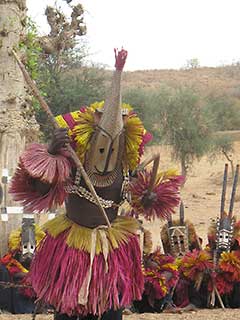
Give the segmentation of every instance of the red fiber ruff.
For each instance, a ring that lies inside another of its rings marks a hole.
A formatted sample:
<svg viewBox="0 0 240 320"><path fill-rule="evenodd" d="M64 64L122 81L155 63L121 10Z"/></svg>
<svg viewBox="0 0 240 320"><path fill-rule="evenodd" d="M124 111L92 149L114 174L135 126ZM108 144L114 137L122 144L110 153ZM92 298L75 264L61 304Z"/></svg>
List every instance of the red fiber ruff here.
<svg viewBox="0 0 240 320"><path fill-rule="evenodd" d="M11 185L9 191L12 195L15 201L20 201L25 208L30 211L46 211L50 209L54 206L62 205L67 195L63 187L70 181L70 174L71 166L70 161L67 157L67 153L63 150L59 155L54 156L49 154L45 145L37 144L36 143L30 145L22 155L16 171L11 181ZM35 185L36 179L37 179L46 184L49 184L49 192L43 195L35 189Z"/></svg>
<svg viewBox="0 0 240 320"><path fill-rule="evenodd" d="M146 270L144 292L147 297L148 297L148 301L151 306L153 306L155 300L159 300L165 297L168 292L165 278L161 275L161 273L155 270L147 269Z"/></svg>
<svg viewBox="0 0 240 320"><path fill-rule="evenodd" d="M226 294L230 294L232 292L234 284L234 282L228 281L227 276L226 274L222 273L217 273L215 276L215 284L217 288L220 295ZM208 289L211 292L213 289L212 282L209 282Z"/></svg>
<svg viewBox="0 0 240 320"><path fill-rule="evenodd" d="M142 198L148 189L150 183L151 177L151 172L145 171L139 173L136 181L130 184L130 190L132 194L132 200L131 204L133 209L130 213L131 216L138 218L139 215L143 215L146 220L153 220L156 218L169 219L171 215L175 212L175 208L179 205L180 199L179 190L184 180L184 176L172 176L166 181L161 182L153 187L153 191L156 195L156 199L149 208L144 208L141 202Z"/></svg>
<svg viewBox="0 0 240 320"><path fill-rule="evenodd" d="M213 264L210 253L206 251L194 249L192 252L189 252L182 258L180 270L179 271L188 279L195 281L198 279L200 274L206 274L208 271L209 275L211 275L213 270Z"/></svg>
<svg viewBox="0 0 240 320"><path fill-rule="evenodd" d="M58 312L68 314L69 316L78 314L79 315L95 314L100 315L111 308L116 309L130 305L132 301L141 299L143 288L143 277L141 265L140 251L137 236L131 236L126 243L122 243L119 248L114 250L109 253L108 260L108 273L105 272L105 261L102 254L96 255L94 258L92 270L92 276L89 289L88 303L84 306L78 304L78 294L86 274L89 268L90 259L88 253L78 249L70 248L65 241L67 231L54 238L48 234L41 244L32 263L30 274L30 280L38 298L55 307Z"/></svg>
<svg viewBox="0 0 240 320"><path fill-rule="evenodd" d="M175 267L175 260L172 256L161 254L159 247L156 251L144 258L145 272L144 270L145 288L145 293L148 297L150 305L154 305L151 303L156 299L161 299L165 297L176 284L178 280L178 272ZM165 276L168 275L168 277Z"/></svg>
<svg viewBox="0 0 240 320"><path fill-rule="evenodd" d="M54 183L61 183L65 182L68 177L69 179L71 169L71 165L68 152L62 149L60 154L54 155L49 154L47 150L47 146L40 144L34 143L29 145L25 152L21 156L20 160L22 165L28 172L33 178L38 178L42 180L40 181L46 182L51 184Z"/></svg>
<svg viewBox="0 0 240 320"><path fill-rule="evenodd" d="M146 132L143 136L142 138L142 142L140 146L139 147L139 155L142 156L144 152L144 148L146 144L150 142L152 140L152 136L150 132Z"/></svg>

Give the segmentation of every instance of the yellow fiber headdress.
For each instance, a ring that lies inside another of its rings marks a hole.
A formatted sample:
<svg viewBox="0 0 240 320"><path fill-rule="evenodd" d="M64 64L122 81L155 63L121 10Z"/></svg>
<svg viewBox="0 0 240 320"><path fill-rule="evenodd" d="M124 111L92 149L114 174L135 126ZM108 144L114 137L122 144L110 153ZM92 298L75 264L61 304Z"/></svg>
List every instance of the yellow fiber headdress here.
<svg viewBox="0 0 240 320"><path fill-rule="evenodd" d="M68 134L72 141L72 145L81 161L84 161L85 154L89 147L89 143L95 128L95 113L102 109L104 105L104 101L99 102L95 102L88 107L84 107L79 110L63 115L56 116L56 120L61 128L68 128ZM151 138L151 137L146 131L143 124L130 105L123 103L122 108L124 116L125 149L123 161L123 167L129 170L134 170L138 164L143 151L144 144L148 142Z"/></svg>
<svg viewBox="0 0 240 320"><path fill-rule="evenodd" d="M14 230L10 233L8 245L9 245L9 250L12 251L17 251L21 250L21 228L17 228L19 229ZM35 235L36 243L37 247L38 245L45 235L45 233L41 228L40 226L35 224Z"/></svg>

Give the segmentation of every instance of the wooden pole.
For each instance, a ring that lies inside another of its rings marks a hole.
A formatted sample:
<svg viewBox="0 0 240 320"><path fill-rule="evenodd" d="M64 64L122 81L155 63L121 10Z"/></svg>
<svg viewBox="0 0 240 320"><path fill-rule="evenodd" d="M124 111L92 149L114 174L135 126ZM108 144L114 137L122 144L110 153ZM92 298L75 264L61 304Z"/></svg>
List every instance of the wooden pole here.
<svg viewBox="0 0 240 320"><path fill-rule="evenodd" d="M151 179L149 185L148 191L149 193L152 192L153 189L156 181L158 170L160 160L160 156L159 154L155 156L154 157L154 162L152 172Z"/></svg>
<svg viewBox="0 0 240 320"><path fill-rule="evenodd" d="M224 173L222 189L221 201L220 214L220 219L222 219L224 214L225 202L226 194L227 182L228 168L228 164L225 164Z"/></svg>
<svg viewBox="0 0 240 320"><path fill-rule="evenodd" d="M38 100L41 106L48 116L49 119L54 127L55 128L59 128L59 126L52 113L49 107L45 101L42 97L37 87L29 75L25 67L18 56L14 50L12 50L12 52L22 72L27 83L30 87L32 90L33 94ZM76 164L77 168L79 168L84 179L89 189L94 197L97 204L109 228L111 225L107 215L103 207L100 202L99 198L95 190L93 185L90 180L84 168L77 155L70 145L67 145L67 148L70 153L72 158Z"/></svg>
<svg viewBox="0 0 240 320"><path fill-rule="evenodd" d="M235 197L237 186L239 174L239 165L236 166L236 170L235 172L233 184L231 197L229 211L228 215L229 219L231 219L233 214L233 209Z"/></svg>

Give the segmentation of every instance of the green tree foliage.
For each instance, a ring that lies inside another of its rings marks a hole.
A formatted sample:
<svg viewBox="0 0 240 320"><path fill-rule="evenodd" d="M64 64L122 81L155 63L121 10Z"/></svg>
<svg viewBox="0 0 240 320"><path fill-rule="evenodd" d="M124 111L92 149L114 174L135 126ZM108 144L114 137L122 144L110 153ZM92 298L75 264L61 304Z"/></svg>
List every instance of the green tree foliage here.
<svg viewBox="0 0 240 320"><path fill-rule="evenodd" d="M134 89L130 89L123 92L122 96L123 102L127 103L134 107L134 110L138 113L139 117L143 120L148 117L147 115L149 111L149 94L147 90L139 88L132 88Z"/></svg>
<svg viewBox="0 0 240 320"><path fill-rule="evenodd" d="M210 152L210 159L214 159L217 155L222 154L231 165L232 177L233 179L234 171L234 167L232 155L233 153L233 140L231 136L226 133L224 135L224 131L239 130L240 126L240 107L236 100L227 96L222 97L211 97L207 99L207 103L205 107L205 111L206 115L211 122L214 129L216 133L212 139L212 144Z"/></svg>
<svg viewBox="0 0 240 320"><path fill-rule="evenodd" d="M240 126L240 108L239 104L235 100L230 97L226 96L227 97L209 97L205 109L205 111L208 115L208 117L211 117L214 124L216 130L220 131L231 130L239 130Z"/></svg>
<svg viewBox="0 0 240 320"><path fill-rule="evenodd" d="M151 132L153 135L152 129L153 125L152 116L151 93L150 91L145 89L134 88L123 92L123 102L130 104L134 109L137 113L140 118L144 123L145 127L149 132L151 128Z"/></svg>
<svg viewBox="0 0 240 320"><path fill-rule="evenodd" d="M79 109L81 106L88 105L94 102L103 100L105 93L105 78L103 70L101 68L93 67L82 67L76 71L74 61L72 61L63 72L55 72L51 68L47 69L43 63L42 67L46 70L42 74L42 83L45 83L46 99L54 115L67 113ZM48 138L52 131L48 124L47 118L44 112L41 109L37 111L37 119L46 138Z"/></svg>
<svg viewBox="0 0 240 320"><path fill-rule="evenodd" d="M18 47L22 55L22 59L31 78L36 81L39 79L39 74L40 62L42 54L42 49L40 45L37 40L38 34L37 28L35 24L29 16L23 21L27 32L23 34L20 40ZM25 110L23 117L32 117L35 111L39 110L39 102L33 95L30 100L31 100L30 107ZM42 95L45 96L44 87L44 83L39 83L39 89Z"/></svg>
<svg viewBox="0 0 240 320"><path fill-rule="evenodd" d="M211 145L212 131L212 127L204 113L200 107L200 99L194 92L189 89L179 89L174 93L172 94L162 107L160 120L161 126L161 132L166 142L172 146L174 158L181 162L182 174L186 175L188 167L191 166L193 160L201 158L205 153L209 151Z"/></svg>
<svg viewBox="0 0 240 320"><path fill-rule="evenodd" d="M222 132L217 132L213 137L212 142L212 146L210 152L210 158L213 162L219 154L222 154L229 163L230 163L231 167L232 178L233 180L234 174L234 167L233 158L232 156L234 151L233 144L233 138L229 135L225 134Z"/></svg>
<svg viewBox="0 0 240 320"><path fill-rule="evenodd" d="M231 154L233 151L233 140L229 137L223 134L216 134L217 131L238 129L240 126L239 108L235 101L228 98L207 98L206 101L201 97L197 96L191 89L179 89L175 90L167 87L161 87L160 89L150 90L138 88L128 90L123 93L124 102L131 104L140 116L147 130L152 133L154 138L152 143L166 143L171 145L173 149L173 157L181 162L182 172L185 176L188 169L191 165L194 159L200 159L203 155L208 154L211 160L221 154L230 162L232 169L233 165L231 158Z"/></svg>
<svg viewBox="0 0 240 320"><path fill-rule="evenodd" d="M26 67L32 79L35 80L38 78L39 60L39 58L42 52L42 48L36 40L36 39L38 35L37 29L35 24L28 16L25 22L26 28L26 34L21 39L21 40L19 44L19 49L23 51L25 55L24 59L26 64Z"/></svg>
<svg viewBox="0 0 240 320"><path fill-rule="evenodd" d="M161 90L153 90L138 88L134 88L123 92L123 101L130 104L138 114L143 122L145 127L153 136L152 143L161 143L162 138L161 131L161 122L160 120L162 113L163 106L168 102L169 96L170 91L163 87Z"/></svg>

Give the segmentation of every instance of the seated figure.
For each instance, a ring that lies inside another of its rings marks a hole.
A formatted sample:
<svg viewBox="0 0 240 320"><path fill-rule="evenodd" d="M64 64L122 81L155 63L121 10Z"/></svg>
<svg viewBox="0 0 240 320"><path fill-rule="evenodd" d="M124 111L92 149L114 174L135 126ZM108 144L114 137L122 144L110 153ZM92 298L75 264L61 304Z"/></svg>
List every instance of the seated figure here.
<svg viewBox="0 0 240 320"><path fill-rule="evenodd" d="M225 206L225 198L227 183L227 164L225 167L224 174L220 215L216 222L213 222L209 229L208 236L208 244L204 251L195 249L186 253L179 261L179 266L180 278L189 284L187 296L191 302L195 300L194 304L200 307L238 307L240 303L238 294L239 290L240 276L240 256L238 240L239 238L239 223L236 223L233 214L233 208L238 176L239 167L237 166L234 177L229 209L227 214L224 208ZM176 300L176 304L178 304L179 297L183 298L185 290L180 286L181 280L175 290ZM197 300L201 303L196 304ZM178 286L180 287L178 295Z"/></svg>
<svg viewBox="0 0 240 320"><path fill-rule="evenodd" d="M0 309L15 314L31 313L35 310L34 299L34 293L26 279L36 246L43 237L44 233L39 226L34 224L34 219L23 218L22 223L22 227L16 230L12 231L9 237L9 242L8 244L9 250L0 260L0 280L2 284L0 288ZM6 287L4 284L5 281Z"/></svg>
<svg viewBox="0 0 240 320"><path fill-rule="evenodd" d="M172 293L173 304L179 308L190 308L201 307L205 304L201 294L199 291L197 291L192 280L183 275L181 267L181 263L185 256L190 252L194 250L200 253L202 239L198 237L194 227L193 223L189 221L184 219L184 206L182 202L180 206L180 216L179 220L169 220L167 224L164 225L161 231L161 240L163 245L164 253L173 256L176 260L176 264L178 268L179 274L179 278L176 284Z"/></svg>

